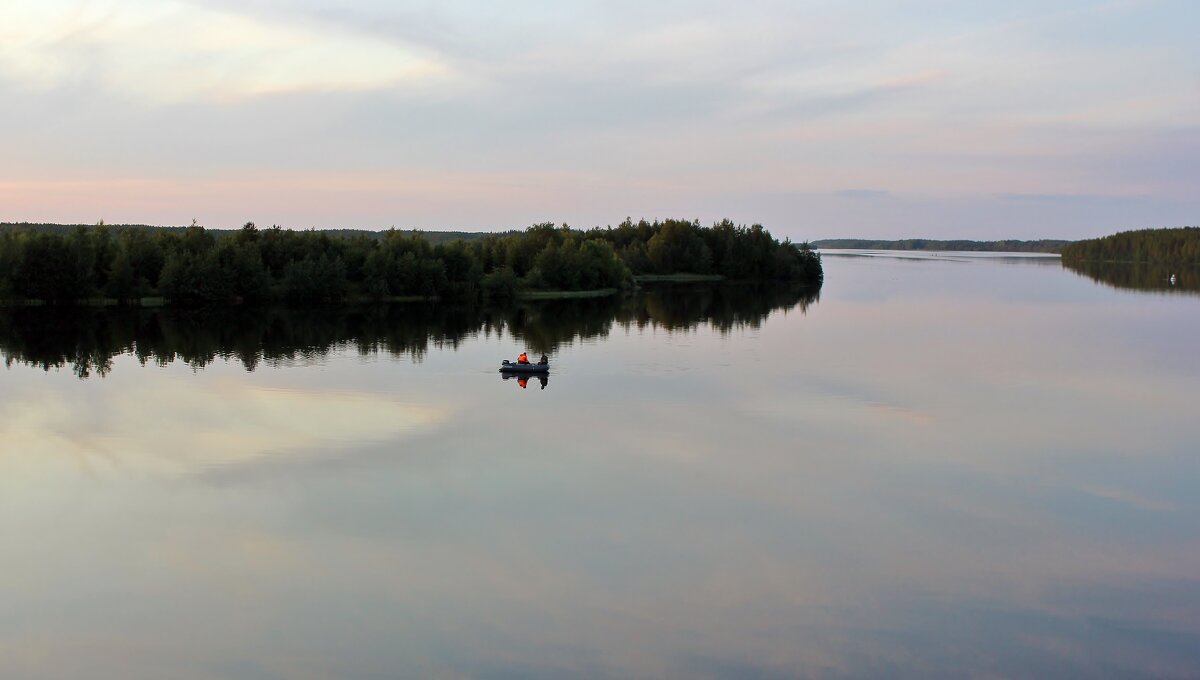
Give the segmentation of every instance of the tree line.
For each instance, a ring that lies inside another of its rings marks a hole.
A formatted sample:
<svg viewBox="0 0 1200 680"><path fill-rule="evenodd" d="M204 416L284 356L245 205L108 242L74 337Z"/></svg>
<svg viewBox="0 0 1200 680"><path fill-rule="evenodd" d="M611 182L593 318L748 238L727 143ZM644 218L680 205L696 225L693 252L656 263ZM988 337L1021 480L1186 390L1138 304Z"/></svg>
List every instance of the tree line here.
<svg viewBox="0 0 1200 680"><path fill-rule="evenodd" d="M1077 241L1064 248L1062 255L1064 263L1095 262L1168 263L1200 265L1200 227L1180 227L1126 231L1099 238Z"/></svg>
<svg viewBox="0 0 1200 680"><path fill-rule="evenodd" d="M520 231L433 242L423 234L393 230L370 236L359 233L260 229L252 222L235 231L208 230L201 226L168 229L100 225L62 230L35 227L0 229L0 300L34 300L61 303L100 299L128 302L155 297L179 305L272 302L334 304L351 300L411 298L473 300L510 298L522 291L622 290L632 287L637 276L684 274L711 275L743 281L791 281L819 287L823 277L820 256L806 245L776 240L761 225L739 226L727 220L705 227L685 220L627 221L615 227L581 230L545 223Z"/></svg>
<svg viewBox="0 0 1200 680"><path fill-rule="evenodd" d="M381 238L390 231L410 235L420 233L434 245L453 240L471 240L486 237L489 232L444 231L424 232L418 230L392 229L388 231L376 231L361 229L338 228L321 230L325 233L335 236L353 237L360 236L372 239ZM96 225L20 222L0 222L0 233L19 231L33 231L66 234L79 228L88 228ZM138 224L108 225L116 230L133 229L148 231L185 231L188 226L157 226ZM235 229L205 228L209 232L218 236L233 233Z"/></svg>

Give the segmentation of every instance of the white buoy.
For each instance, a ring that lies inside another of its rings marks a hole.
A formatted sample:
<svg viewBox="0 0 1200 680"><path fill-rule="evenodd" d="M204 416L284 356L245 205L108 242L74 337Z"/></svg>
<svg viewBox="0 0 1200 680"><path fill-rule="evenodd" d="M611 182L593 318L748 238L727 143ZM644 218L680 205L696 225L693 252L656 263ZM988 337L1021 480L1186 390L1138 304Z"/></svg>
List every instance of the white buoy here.
<svg viewBox="0 0 1200 680"><path fill-rule="evenodd" d="M1176 281L1176 275L1172 274L1171 275L1169 280L1171 285L1175 285Z"/></svg>

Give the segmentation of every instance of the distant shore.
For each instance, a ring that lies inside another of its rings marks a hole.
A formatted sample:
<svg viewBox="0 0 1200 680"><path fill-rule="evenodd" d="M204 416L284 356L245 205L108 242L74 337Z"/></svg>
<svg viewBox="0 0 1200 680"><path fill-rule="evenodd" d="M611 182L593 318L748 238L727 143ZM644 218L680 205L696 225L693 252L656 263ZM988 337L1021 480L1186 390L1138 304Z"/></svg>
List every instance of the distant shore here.
<svg viewBox="0 0 1200 680"><path fill-rule="evenodd" d="M887 240L852 239L823 239L810 242L811 247L823 250L841 249L870 250L956 251L967 252L1058 253L1071 241L1050 239L1032 240L1002 240L992 241L917 239Z"/></svg>
<svg viewBox="0 0 1200 680"><path fill-rule="evenodd" d="M1200 227L1190 227L1146 229L1121 232L1104 237L1074 242L1062 252L1065 263L1103 263L1174 264L1182 266L1200 267Z"/></svg>

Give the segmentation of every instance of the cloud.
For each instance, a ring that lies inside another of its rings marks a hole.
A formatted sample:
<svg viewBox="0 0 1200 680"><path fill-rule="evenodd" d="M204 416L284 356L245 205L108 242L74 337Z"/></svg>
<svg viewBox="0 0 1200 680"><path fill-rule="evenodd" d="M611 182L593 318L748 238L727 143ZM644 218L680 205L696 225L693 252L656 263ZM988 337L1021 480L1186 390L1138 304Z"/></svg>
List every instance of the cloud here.
<svg viewBox="0 0 1200 680"><path fill-rule="evenodd" d="M748 88L776 102L777 111L789 115L820 116L878 106L904 94L920 93L928 95L927 90L943 83L950 77L949 71L926 69L911 71L882 71L876 65L849 65L836 63L757 75L747 81Z"/></svg>
<svg viewBox="0 0 1200 680"><path fill-rule="evenodd" d="M47 90L83 81L136 100L157 103L204 99L228 99L291 91L364 90L450 77L450 69L425 52L388 42L342 32L258 21L244 14L226 12L175 2L79 3L62 0L51 0L35 5L22 3L6 14L5 36L0 54L0 74L34 89Z"/></svg>
<svg viewBox="0 0 1200 680"><path fill-rule="evenodd" d="M835 196L843 198L858 199L876 199L887 198L891 196L890 192L885 190L865 189L845 189L832 192Z"/></svg>
<svg viewBox="0 0 1200 680"><path fill-rule="evenodd" d="M1001 200L1009 201L1043 203L1083 203L1108 200L1112 200L1113 197L1079 195L1067 194L1039 194L1005 193L998 196Z"/></svg>

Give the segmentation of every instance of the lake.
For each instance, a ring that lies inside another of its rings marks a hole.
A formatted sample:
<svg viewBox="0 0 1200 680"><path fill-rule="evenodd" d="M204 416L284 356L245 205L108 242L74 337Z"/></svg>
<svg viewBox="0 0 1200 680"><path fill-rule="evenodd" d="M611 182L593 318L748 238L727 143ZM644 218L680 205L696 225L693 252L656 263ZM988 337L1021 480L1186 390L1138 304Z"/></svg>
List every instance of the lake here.
<svg viewBox="0 0 1200 680"><path fill-rule="evenodd" d="M627 300L531 304L503 311L406 306L333 313L6 310L0 316L0 351L6 359L0 413L0 677L28 679L597 678L1195 678L1200 662L1200 295L1115 287L1063 269L1056 258L827 252L821 294L740 287L667 287ZM495 366L525 349L551 354L547 381L504 379Z"/></svg>

